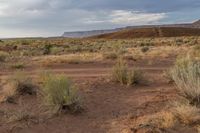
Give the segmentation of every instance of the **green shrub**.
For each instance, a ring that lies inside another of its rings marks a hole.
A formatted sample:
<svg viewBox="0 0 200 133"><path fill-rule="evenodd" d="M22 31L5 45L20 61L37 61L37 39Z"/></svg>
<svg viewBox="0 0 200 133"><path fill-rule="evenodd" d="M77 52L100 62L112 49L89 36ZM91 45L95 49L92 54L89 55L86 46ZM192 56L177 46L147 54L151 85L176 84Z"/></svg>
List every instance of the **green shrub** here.
<svg viewBox="0 0 200 133"><path fill-rule="evenodd" d="M72 83L69 78L63 75L56 75L48 74L48 77L44 78L46 80L42 83L44 83L44 87L42 88L44 97L44 101L46 105L52 107L58 111L69 111L76 112L80 110L80 99L76 88Z"/></svg>
<svg viewBox="0 0 200 133"><path fill-rule="evenodd" d="M150 46L152 46L156 45L152 42L145 42L145 41L141 43L140 46L143 47L148 46L146 47Z"/></svg>
<svg viewBox="0 0 200 133"><path fill-rule="evenodd" d="M53 46L50 44L46 44L48 45L44 45L43 52L44 55L47 55L51 53L51 50Z"/></svg>
<svg viewBox="0 0 200 133"><path fill-rule="evenodd" d="M52 47L50 51L51 54L54 55L60 54L65 50L61 47Z"/></svg>
<svg viewBox="0 0 200 133"><path fill-rule="evenodd" d="M174 81L178 88L185 98L189 100L191 103L192 104L196 104L194 105L200 104L200 62L193 60L189 58L184 58L178 60L175 65L171 70L171 74Z"/></svg>
<svg viewBox="0 0 200 133"><path fill-rule="evenodd" d="M13 64L12 63L11 68L16 69L21 69L25 68L25 65L22 63L18 63L20 62Z"/></svg>
<svg viewBox="0 0 200 133"><path fill-rule="evenodd" d="M9 56L8 53L1 51L0 52L0 62L3 62L7 60L5 59Z"/></svg>
<svg viewBox="0 0 200 133"><path fill-rule="evenodd" d="M176 45L175 43L176 46L180 46L184 44L184 43L183 39L176 39L175 41Z"/></svg>
<svg viewBox="0 0 200 133"><path fill-rule="evenodd" d="M31 42L28 40L21 40L21 45L30 45Z"/></svg>
<svg viewBox="0 0 200 133"><path fill-rule="evenodd" d="M144 53L148 51L149 51L149 47L145 46L141 48L141 51Z"/></svg>
<svg viewBox="0 0 200 133"><path fill-rule="evenodd" d="M141 71L137 69L132 68L134 69L130 70L129 71L127 64L121 59L119 59L116 64L113 68L112 75L113 80L116 82L118 82L122 84L131 85L137 84L143 79L143 75Z"/></svg>

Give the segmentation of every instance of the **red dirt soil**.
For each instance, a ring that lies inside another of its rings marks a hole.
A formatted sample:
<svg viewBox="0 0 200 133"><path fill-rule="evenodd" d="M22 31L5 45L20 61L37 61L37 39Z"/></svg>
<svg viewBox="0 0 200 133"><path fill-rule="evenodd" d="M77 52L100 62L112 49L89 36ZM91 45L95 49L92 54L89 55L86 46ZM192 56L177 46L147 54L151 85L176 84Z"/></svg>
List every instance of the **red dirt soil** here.
<svg viewBox="0 0 200 133"><path fill-rule="evenodd" d="M73 114L64 115L64 114L44 121L34 122L22 122L6 124L0 122L0 133L6 133L10 132L15 133L133 133L132 128L134 128L129 122L140 116L151 114L167 109L168 101L175 99L177 95L176 91L175 86L167 83L166 79L164 79L162 74L164 69L165 71L168 67L172 65L173 60L167 59L162 59L158 60L154 60L151 65L146 64L146 61L144 60L134 63L129 64L131 67L134 64L144 71L148 82L145 82L145 84L131 87L124 86L111 82L109 78L109 73L113 64L107 63L84 64L56 66L49 68L57 73L65 73L70 76L79 88L81 93L84 110L81 114L71 115ZM26 105L31 106L33 112L37 112L37 107L40 102L37 98L28 96L23 96L22 98ZM31 75L35 75L37 71L35 67L31 68L27 68L25 71ZM9 108L16 108L17 105L11 105L7 103L0 105L0 109ZM4 78L8 75L12 74L12 71L8 71L0 72L1 78ZM177 133L181 130L175 128L172 133ZM189 129L184 132L188 133Z"/></svg>

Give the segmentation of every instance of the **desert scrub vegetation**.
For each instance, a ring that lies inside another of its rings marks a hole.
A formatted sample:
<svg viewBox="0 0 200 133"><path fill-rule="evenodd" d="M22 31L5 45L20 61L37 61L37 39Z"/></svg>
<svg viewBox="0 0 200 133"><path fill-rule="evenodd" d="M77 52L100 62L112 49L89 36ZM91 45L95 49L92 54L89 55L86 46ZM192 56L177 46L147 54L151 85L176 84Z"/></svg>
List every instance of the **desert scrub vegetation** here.
<svg viewBox="0 0 200 133"><path fill-rule="evenodd" d="M171 111L180 123L189 126L187 125L194 127L198 125L199 125L200 121L200 75L200 62L194 58L190 56L186 56L185 58L181 57L177 58L177 59L174 66L168 71L170 77L176 85L180 93L178 94L181 96L179 100L174 101L172 105Z"/></svg>
<svg viewBox="0 0 200 133"><path fill-rule="evenodd" d="M8 79L6 84L3 89L4 97L1 102L14 102L14 99L19 96L22 95L27 95L25 94L32 95L36 95L36 90L37 86L34 83L31 78L30 78L25 74L22 72L16 72L13 76Z"/></svg>
<svg viewBox="0 0 200 133"><path fill-rule="evenodd" d="M165 46L175 46L177 39L182 40L185 42L182 46L187 46L191 44L189 43L195 44L199 42L199 38L195 37L186 37L188 38L181 37L177 37L175 38L150 38L152 39L146 38L141 38L126 40L118 40L120 39L113 40L99 39L95 40L85 39L76 39L62 38L46 39L42 38L22 39L14 39L2 40L4 41L0 46L1 51L7 52L8 50L10 55L21 56L33 56L50 55L71 54L80 53L84 52L95 53L106 53L115 50L117 51L122 48L122 49L126 50L130 48L134 48L138 47L140 48L144 47Z"/></svg>
<svg viewBox="0 0 200 133"><path fill-rule="evenodd" d="M173 80L177 86L177 87L183 96L191 102L191 104L195 105L199 105L200 103L200 62L192 59L190 58L181 58L176 61L175 65L170 71L171 75Z"/></svg>
<svg viewBox="0 0 200 133"><path fill-rule="evenodd" d="M45 67L51 66L57 64L66 64L64 63L73 64L89 63L93 63L93 62L102 60L102 55L97 53L83 53L79 54L75 54L61 55L50 55L43 57L37 57L33 58L33 61L35 61L42 66Z"/></svg>
<svg viewBox="0 0 200 133"><path fill-rule="evenodd" d="M178 101L174 101L169 104L171 104L171 108L166 108L166 110L161 111L154 114L146 115L147 116L142 116L136 119L136 123L135 127L136 130L148 128L148 132L150 130L153 132L161 132L173 130L174 127L190 127L195 128L199 125L200 119L200 110L198 107L191 105L187 99L179 99Z"/></svg>
<svg viewBox="0 0 200 133"><path fill-rule="evenodd" d="M174 83L174 81L172 75L172 69L168 69L168 70L163 71L163 76L167 81L169 84Z"/></svg>
<svg viewBox="0 0 200 133"><path fill-rule="evenodd" d="M134 85L140 83L143 79L143 74L139 69L133 68L130 70L129 71L128 66L125 61L121 58L117 60L117 62L113 68L112 73L112 77L113 81L118 82L121 84L131 86L129 85Z"/></svg>
<svg viewBox="0 0 200 133"><path fill-rule="evenodd" d="M103 53L103 58L106 59L117 59L118 58L118 54L115 52L105 52L107 53Z"/></svg>
<svg viewBox="0 0 200 133"><path fill-rule="evenodd" d="M126 60L132 61L130 60L135 61L137 60L135 56L135 59L132 54L125 54L127 55L123 55L123 59Z"/></svg>
<svg viewBox="0 0 200 133"><path fill-rule="evenodd" d="M148 131L151 131L153 133L159 133L165 131L165 129L169 129L174 127L175 126L177 121L175 116L174 115L174 114L169 111L162 111L154 114L143 116L137 118L136 121L135 125L134 130L139 131L140 131L140 128L142 132L143 131L142 129L148 128Z"/></svg>
<svg viewBox="0 0 200 133"><path fill-rule="evenodd" d="M2 110L2 114L1 119L3 119L2 121L7 124L15 122L21 122L26 125L23 126L29 126L29 124L34 123L38 123L38 119L36 117L35 113L33 113L32 108L28 107L26 104L21 101L20 101L18 106L20 107L17 109L8 109Z"/></svg>
<svg viewBox="0 0 200 133"><path fill-rule="evenodd" d="M145 46L141 48L141 52L145 53L149 51L150 48L147 46Z"/></svg>
<svg viewBox="0 0 200 133"><path fill-rule="evenodd" d="M43 54L46 55L50 54L51 52L51 50L53 46L50 44L46 44L45 46L44 44L43 50Z"/></svg>
<svg viewBox="0 0 200 133"><path fill-rule="evenodd" d="M0 52L0 62L5 62L6 60L9 55L8 53L1 51Z"/></svg>
<svg viewBox="0 0 200 133"><path fill-rule="evenodd" d="M47 73L43 76L42 96L43 94L44 101L44 105L45 105L51 108L56 111L56 113L69 111L75 113L73 112L77 112L81 110L80 102L80 98L78 94L78 90L77 89L70 79L64 75L58 75Z"/></svg>
<svg viewBox="0 0 200 133"><path fill-rule="evenodd" d="M13 64L12 63L10 67L13 69L21 69L25 68L25 65L24 64L20 62L17 62Z"/></svg>
<svg viewBox="0 0 200 133"><path fill-rule="evenodd" d="M193 58L200 59L200 45L196 45L190 50L189 55Z"/></svg>
<svg viewBox="0 0 200 133"><path fill-rule="evenodd" d="M200 120L200 109L197 107L190 104L190 101L186 100L188 99L184 99L182 100L176 101L172 103L172 106L171 111L180 123L187 125L192 125L199 124Z"/></svg>

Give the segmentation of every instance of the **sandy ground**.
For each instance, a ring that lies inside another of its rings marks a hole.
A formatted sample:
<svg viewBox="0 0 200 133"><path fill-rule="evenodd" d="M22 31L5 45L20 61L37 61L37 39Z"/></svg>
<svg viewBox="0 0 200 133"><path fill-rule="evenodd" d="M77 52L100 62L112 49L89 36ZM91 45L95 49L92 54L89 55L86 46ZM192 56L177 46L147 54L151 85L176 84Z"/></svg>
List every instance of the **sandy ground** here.
<svg viewBox="0 0 200 133"><path fill-rule="evenodd" d="M144 84L130 87L124 86L114 83L110 81L110 73L113 64L108 62L102 63L78 64L66 64L54 66L47 68L57 73L64 73L71 77L78 87L79 87L82 98L82 102L84 109L82 113L74 115L70 114L66 115L62 115L40 122L25 124L21 122L8 124L2 123L0 125L0 133L14 132L19 133L128 133L134 132L130 130L134 128L129 122L140 116L151 114L158 112L167 108L168 102L176 98L176 93L175 86L167 83L167 80L163 76L163 71L170 67L173 63L173 59L166 58L168 59L162 59L152 60L152 64L148 64L146 60L137 61L129 64L131 66L133 65L138 67L140 69L145 73L145 79L147 80ZM33 66L25 69L26 73L32 76L35 76L43 70ZM30 97L24 96L23 99L27 102L25 103L34 107L40 102L34 97ZM5 70L0 72L1 80L13 74L13 70ZM0 109L5 108L15 108L16 105L1 104Z"/></svg>

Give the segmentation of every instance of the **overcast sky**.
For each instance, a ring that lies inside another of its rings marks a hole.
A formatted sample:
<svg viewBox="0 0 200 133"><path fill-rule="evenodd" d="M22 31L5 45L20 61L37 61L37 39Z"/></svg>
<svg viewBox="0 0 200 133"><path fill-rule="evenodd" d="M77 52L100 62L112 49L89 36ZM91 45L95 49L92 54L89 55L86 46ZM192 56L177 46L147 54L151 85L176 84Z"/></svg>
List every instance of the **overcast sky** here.
<svg viewBox="0 0 200 133"><path fill-rule="evenodd" d="M77 31L99 29L109 29L119 27L136 25L151 24L175 23L186 22L192 22L196 20L200 19L200 0L0 0L0 37L12 37L45 36L57 36L61 35L64 31Z"/></svg>

